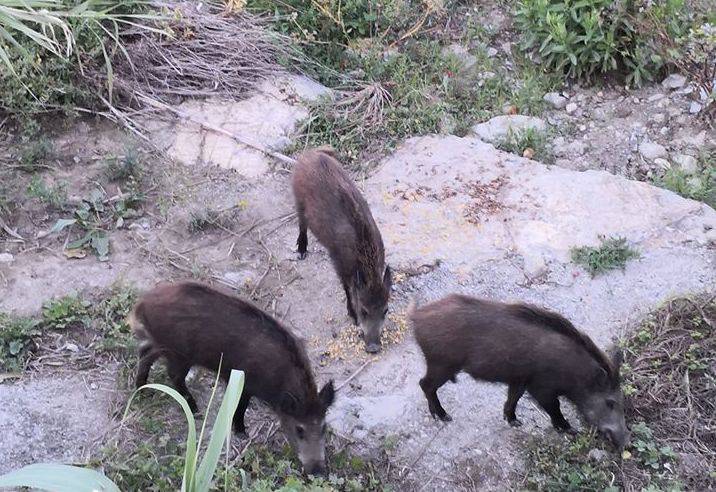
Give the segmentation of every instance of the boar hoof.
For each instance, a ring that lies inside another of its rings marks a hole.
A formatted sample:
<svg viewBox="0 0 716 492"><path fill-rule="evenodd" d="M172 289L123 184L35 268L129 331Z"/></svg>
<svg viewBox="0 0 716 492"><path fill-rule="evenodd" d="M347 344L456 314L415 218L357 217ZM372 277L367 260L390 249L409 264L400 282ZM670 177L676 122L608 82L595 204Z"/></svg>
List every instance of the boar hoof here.
<svg viewBox="0 0 716 492"><path fill-rule="evenodd" d="M452 422L452 417L446 412L442 412L444 413L432 413L433 418L436 418L444 422Z"/></svg>
<svg viewBox="0 0 716 492"><path fill-rule="evenodd" d="M516 419L508 420L508 423L511 427L516 428L521 427L523 424L520 420L515 418Z"/></svg>
<svg viewBox="0 0 716 492"><path fill-rule="evenodd" d="M307 252L299 252L298 255L298 259L300 260L304 260L307 256Z"/></svg>

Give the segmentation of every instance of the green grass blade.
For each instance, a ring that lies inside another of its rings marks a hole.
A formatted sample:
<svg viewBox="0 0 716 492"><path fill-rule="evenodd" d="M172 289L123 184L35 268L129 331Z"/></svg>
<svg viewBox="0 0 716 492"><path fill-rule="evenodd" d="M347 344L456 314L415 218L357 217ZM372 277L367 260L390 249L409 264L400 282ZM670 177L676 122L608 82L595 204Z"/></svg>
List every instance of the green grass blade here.
<svg viewBox="0 0 716 492"><path fill-rule="evenodd" d="M123 418L126 419L131 403L138 392L144 389L152 389L160 391L170 396L179 403L183 410L187 421L188 431L186 445L186 452L182 491L187 490L193 491L194 475L196 470L197 456L197 450L196 425L194 417L188 404L184 397L175 390L165 385L159 384L146 384L133 392L129 399Z"/></svg>
<svg viewBox="0 0 716 492"><path fill-rule="evenodd" d="M33 464L0 476L0 488L11 487L26 487L54 492L120 492L119 488L111 480L101 473L91 469L59 464Z"/></svg>
<svg viewBox="0 0 716 492"><path fill-rule="evenodd" d="M202 492L208 491L220 457L222 445L226 443L228 453L233 417L239 402L244 386L245 376L243 371L232 370L226 390L213 427L209 444L196 474L197 491Z"/></svg>

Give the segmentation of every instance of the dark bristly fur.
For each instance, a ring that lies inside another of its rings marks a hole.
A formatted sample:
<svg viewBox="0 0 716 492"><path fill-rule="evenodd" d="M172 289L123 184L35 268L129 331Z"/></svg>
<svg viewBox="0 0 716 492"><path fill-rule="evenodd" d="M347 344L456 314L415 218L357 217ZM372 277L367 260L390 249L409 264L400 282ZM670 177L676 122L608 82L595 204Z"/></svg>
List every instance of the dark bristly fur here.
<svg viewBox="0 0 716 492"><path fill-rule="evenodd" d="M367 345L372 351L380 348L380 331L387 307L391 284L391 273L385 262L384 245L379 231L366 201L351 179L339 164L332 149L322 147L304 152L298 159L293 176L293 188L299 222L298 250L301 258L305 257L307 246L307 229L311 230L318 240L328 251L336 271L342 283L347 299L347 310L352 319L363 326Z"/></svg>
<svg viewBox="0 0 716 492"><path fill-rule="evenodd" d="M591 423L607 434L616 444L623 445L626 435L626 427L623 421L623 398L619 386L618 360L612 361L583 333L562 316L536 307L522 304L504 304L454 294L414 310L410 314L416 339L426 358L427 373L420 383L428 401L431 414L443 420L451 419L440 404L436 391L448 380L454 380L456 374L464 370L475 379L509 384L508 397L504 407L504 418L512 425L520 425L515 413L517 402L526 390L550 416L553 424L559 430L569 430L570 426L561 413L558 397L563 396L572 401Z"/></svg>
<svg viewBox="0 0 716 492"><path fill-rule="evenodd" d="M245 371L245 387L233 420L236 431L244 432L244 414L251 398L256 397L271 406L280 416L321 426L327 409L333 399L332 382L318 392L309 361L302 343L276 320L253 305L238 298L202 284L193 282L180 282L173 284L163 284L146 293L135 306L130 317L130 324L140 342L140 359L136 381L137 387L145 384L152 364L161 356L167 360L168 372L174 386L187 400L193 411L197 410L196 404L185 383L185 377L192 366L198 365L216 372L221 360L221 377L227 381L231 368ZM318 457L312 465L321 469Z"/></svg>

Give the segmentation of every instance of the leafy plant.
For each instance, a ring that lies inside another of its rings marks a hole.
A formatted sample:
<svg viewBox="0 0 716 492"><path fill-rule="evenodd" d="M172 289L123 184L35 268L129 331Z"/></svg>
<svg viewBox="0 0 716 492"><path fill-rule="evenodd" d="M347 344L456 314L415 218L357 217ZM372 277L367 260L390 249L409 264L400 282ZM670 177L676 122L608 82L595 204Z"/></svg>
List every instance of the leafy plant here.
<svg viewBox="0 0 716 492"><path fill-rule="evenodd" d="M104 350L126 349L131 347L134 343L134 339L131 335L131 330L127 322L127 318L137 298L137 293L136 289L126 286L115 286L111 291L109 295L96 304L93 309L93 314L96 321L96 326L103 335L100 341L100 348Z"/></svg>
<svg viewBox="0 0 716 492"><path fill-rule="evenodd" d="M83 257L85 248L91 249L100 261L108 261L110 249L108 230L112 227L119 228L124 224L124 219L139 216L137 208L144 198L139 192L131 190L126 194L113 198L107 198L103 190L95 189L88 197L83 199L80 205L74 210L73 218L63 218L58 220L49 232L56 233L70 226L77 225L85 232L83 236L67 244L65 255L73 257Z"/></svg>
<svg viewBox="0 0 716 492"><path fill-rule="evenodd" d="M624 269L627 261L641 257L639 252L631 248L628 244L626 238L614 237L606 238L600 236L600 247L584 247L572 248L571 253L572 261L583 266L593 277L599 274L615 269Z"/></svg>
<svg viewBox="0 0 716 492"><path fill-rule="evenodd" d="M36 137L33 141L26 143L22 149L18 161L18 168L26 172L34 172L45 166L45 162L52 154L53 150L53 146L50 140L40 137Z"/></svg>
<svg viewBox="0 0 716 492"><path fill-rule="evenodd" d="M544 163L550 164L554 163L555 157L549 146L549 138L546 132L538 130L534 128L527 128L521 131L514 131L510 130L505 138L497 144L497 148L513 153L537 160Z"/></svg>
<svg viewBox="0 0 716 492"><path fill-rule="evenodd" d="M56 330L64 330L70 327L77 326L87 326L89 323L89 308L91 304L87 301L83 301L77 296L66 296L59 299L49 301L44 304L42 310L42 323L44 327Z"/></svg>
<svg viewBox="0 0 716 492"><path fill-rule="evenodd" d="M655 184L662 187L670 190L684 197L704 202L711 206L716 208L716 164L715 159L712 155L708 155L705 159L701 170L694 175L689 174L677 167L671 167L660 177L655 180Z"/></svg>
<svg viewBox="0 0 716 492"><path fill-rule="evenodd" d="M53 186L49 187L40 176L35 175L28 186L27 191L28 195L38 199L42 202L56 209L62 209L67 201L67 185L65 182L61 182Z"/></svg>
<svg viewBox="0 0 716 492"><path fill-rule="evenodd" d="M41 334L37 328L37 322L31 319L25 318L14 318L4 313L0 313L0 369L7 372L21 371L25 365L34 345L33 338Z"/></svg>
<svg viewBox="0 0 716 492"><path fill-rule="evenodd" d="M626 83L637 86L652 78L666 61L652 41L652 32L640 29L640 20L654 15L668 27L668 36L676 36L686 29L684 0L666 0L654 2L644 2L628 0L520 0L515 20L522 33L522 45L524 49L536 51L542 58L543 63L555 72L565 74L568 78L590 79L597 73L612 72L624 67L627 71Z"/></svg>
<svg viewBox="0 0 716 492"><path fill-rule="evenodd" d="M219 460L223 444L225 444L227 456L230 448L231 427L233 415L237 407L244 385L244 372L232 369L225 393L219 408L203 458L199 462L199 453L206 428L206 419L204 419L198 439L196 433L196 422L187 402L175 389L159 384L149 384L135 390L128 402L124 418L126 419L131 403L138 392L144 389L154 389L170 396L183 408L188 428L181 492L207 492L214 489L213 479ZM117 485L99 472L85 468L62 465L40 464L28 466L0 477L0 487L29 487L56 492L87 492L99 490L119 492ZM219 382L218 373L208 406L210 408Z"/></svg>
<svg viewBox="0 0 716 492"><path fill-rule="evenodd" d="M109 158L106 162L105 173L109 181L121 181L140 178L143 168L141 157L138 151L134 149L128 149L124 156Z"/></svg>
<svg viewBox="0 0 716 492"><path fill-rule="evenodd" d="M116 52L128 57L122 41L122 28L129 26L140 29L160 32L146 22L160 19L159 15L144 13L147 3L141 0L4 0L0 7L0 64L5 68L0 73L0 107L16 112L33 112L41 109L97 99L96 88L91 88L77 80L86 67L93 64L105 66L107 98L111 101L113 90L113 73L112 60Z"/></svg>

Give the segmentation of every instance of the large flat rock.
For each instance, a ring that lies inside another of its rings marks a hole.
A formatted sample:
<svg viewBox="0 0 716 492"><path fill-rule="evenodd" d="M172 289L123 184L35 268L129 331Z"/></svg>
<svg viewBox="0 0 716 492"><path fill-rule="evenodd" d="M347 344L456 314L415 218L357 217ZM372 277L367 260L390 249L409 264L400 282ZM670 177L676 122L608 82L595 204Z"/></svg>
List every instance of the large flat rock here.
<svg viewBox="0 0 716 492"><path fill-rule="evenodd" d="M716 249L709 242L716 224L716 212L707 206L653 186L596 171L576 172L544 165L502 152L477 139L433 136L407 140L365 183L365 191L385 240L389 263L408 268L441 261L432 273L416 278L409 288L420 304L456 291L506 301L523 300L562 312L603 347L649 310L673 295L716 289ZM341 393L331 414L332 422L341 432L377 446L386 435L398 436L397 453L408 474L420 482L430 480L427 490L454 490L454 478L464 476L468 466L475 471L472 480L482 488L503 489L506 478L519 474L521 439L541 428L552 433L548 418L526 397L519 402L518 413L525 424L521 429L510 429L500 415L506 392L504 386L476 383L464 375L441 389L441 400L455 421L445 425L431 420L418 381L424 373L424 362L419 349L411 338L382 356L355 379L362 389ZM568 259L571 247L598 244L600 235L626 237L641 253L641 259L630 262L624 271L614 271L593 279ZM568 419L577 421L571 410Z"/></svg>

